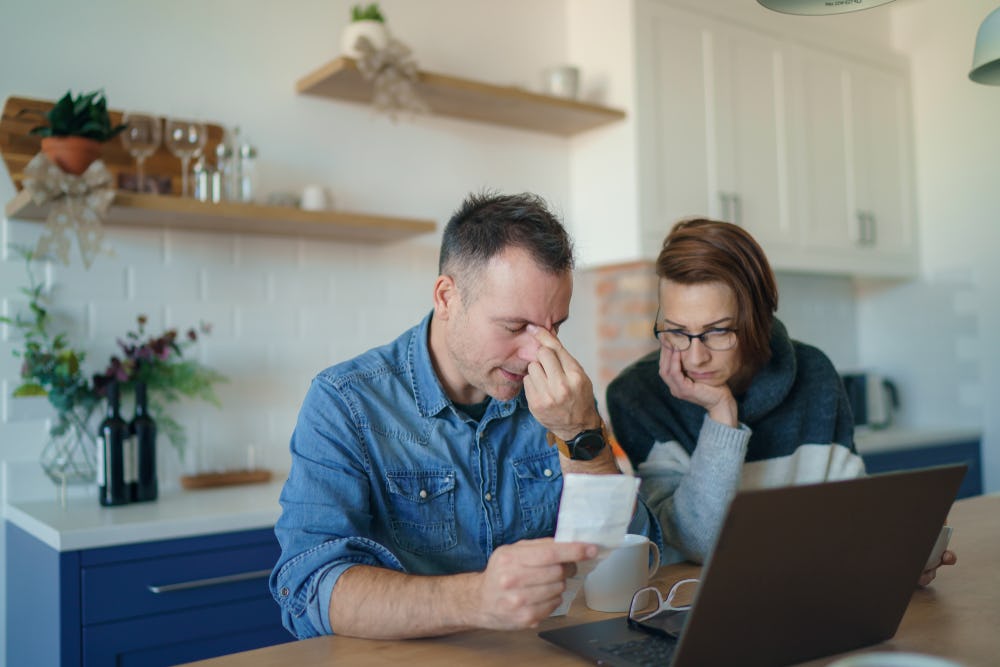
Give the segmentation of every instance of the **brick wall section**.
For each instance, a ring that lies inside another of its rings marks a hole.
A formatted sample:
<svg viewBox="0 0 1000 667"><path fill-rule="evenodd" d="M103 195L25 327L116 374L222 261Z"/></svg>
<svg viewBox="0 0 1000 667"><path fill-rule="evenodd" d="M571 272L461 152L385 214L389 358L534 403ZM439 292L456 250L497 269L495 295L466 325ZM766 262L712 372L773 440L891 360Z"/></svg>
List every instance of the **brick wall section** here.
<svg viewBox="0 0 1000 667"><path fill-rule="evenodd" d="M652 335L652 326L657 306L657 279L653 264L650 260L606 266L592 269L596 277L595 284L598 374L597 383L604 388L623 369L638 358L658 347Z"/></svg>

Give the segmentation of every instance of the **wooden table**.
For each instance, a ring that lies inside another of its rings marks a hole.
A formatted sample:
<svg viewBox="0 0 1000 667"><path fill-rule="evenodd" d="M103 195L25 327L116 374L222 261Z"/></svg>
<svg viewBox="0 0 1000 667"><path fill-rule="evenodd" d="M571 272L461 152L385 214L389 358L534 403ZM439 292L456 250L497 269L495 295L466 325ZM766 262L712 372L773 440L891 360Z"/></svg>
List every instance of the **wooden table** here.
<svg viewBox="0 0 1000 667"><path fill-rule="evenodd" d="M957 566L946 568L929 588L916 590L894 639L856 652L903 651L924 653L950 658L970 667L991 667L1000 663L1000 494L965 499L954 504L948 521L955 529L950 546L960 558ZM538 638L536 631L567 624L602 619L610 615L587 609L580 594L566 617L545 620L539 629L513 632L472 631L435 639L395 641L377 641L338 637L322 637L249 651L189 664L200 667L282 667L402 665L413 667L448 664L505 667L516 665L580 667L588 662ZM664 567L655 579L665 589L675 580L697 574L699 567L685 564ZM830 664L844 654L804 663L812 667Z"/></svg>

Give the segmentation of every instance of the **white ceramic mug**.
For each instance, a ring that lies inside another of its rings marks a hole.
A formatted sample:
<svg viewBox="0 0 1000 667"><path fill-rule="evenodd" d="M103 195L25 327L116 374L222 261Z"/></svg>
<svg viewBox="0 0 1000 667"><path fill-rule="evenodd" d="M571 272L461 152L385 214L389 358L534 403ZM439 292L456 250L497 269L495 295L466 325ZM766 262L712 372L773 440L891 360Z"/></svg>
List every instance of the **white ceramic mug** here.
<svg viewBox="0 0 1000 667"><path fill-rule="evenodd" d="M580 73L579 68L569 65L562 65L549 68L544 72L545 91L551 95L573 99L577 97L579 90L579 83Z"/></svg>
<svg viewBox="0 0 1000 667"><path fill-rule="evenodd" d="M329 209L331 199L328 191L323 186L317 185L308 185L303 189L300 206L303 210L319 211Z"/></svg>
<svg viewBox="0 0 1000 667"><path fill-rule="evenodd" d="M644 536L636 534L627 534L622 544L616 548L587 575L584 584L585 601L588 607L597 611L612 612L627 612L633 596L637 590L646 586L658 569L660 560L660 553L657 545Z"/></svg>

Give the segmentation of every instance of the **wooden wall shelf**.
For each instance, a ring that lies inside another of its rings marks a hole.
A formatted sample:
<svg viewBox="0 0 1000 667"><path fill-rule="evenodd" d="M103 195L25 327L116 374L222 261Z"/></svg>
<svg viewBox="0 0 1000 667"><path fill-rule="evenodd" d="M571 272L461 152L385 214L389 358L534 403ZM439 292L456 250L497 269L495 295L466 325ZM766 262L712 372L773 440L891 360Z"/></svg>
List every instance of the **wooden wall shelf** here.
<svg viewBox="0 0 1000 667"><path fill-rule="evenodd" d="M623 120L626 114L620 110L558 97L534 93L518 88L493 85L457 77L420 71L417 92L436 114L565 136L570 136L603 125ZM361 75L354 59L340 56L300 79L296 84L297 93L370 104L372 98L372 85Z"/></svg>
<svg viewBox="0 0 1000 667"><path fill-rule="evenodd" d="M216 204L168 195L141 194L119 191L109 211L107 224L135 228L162 228L283 236L298 236L370 243L387 243L434 231L434 221L379 216L333 211L306 211L298 208L224 202ZM27 191L23 190L6 205L5 213L10 218L45 221L48 211L47 207L34 205Z"/></svg>

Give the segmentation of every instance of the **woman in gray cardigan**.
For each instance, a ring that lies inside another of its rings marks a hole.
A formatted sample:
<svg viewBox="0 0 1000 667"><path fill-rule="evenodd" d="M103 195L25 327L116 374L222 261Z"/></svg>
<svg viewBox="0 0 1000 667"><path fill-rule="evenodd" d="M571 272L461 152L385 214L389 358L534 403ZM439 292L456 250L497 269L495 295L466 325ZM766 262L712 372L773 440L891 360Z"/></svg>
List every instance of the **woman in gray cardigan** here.
<svg viewBox="0 0 1000 667"><path fill-rule="evenodd" d="M809 483L857 477L866 471L853 443L853 419L840 377L827 357L819 349L790 339L782 322L773 317L779 300L774 276L763 250L746 230L729 223L694 218L676 224L665 240L655 265L659 281L659 307L653 329L661 348L631 364L608 386L607 404L614 433L642 480L640 491L660 521L667 547L664 561L686 559L701 563L710 554L731 498L738 489ZM934 568L921 577L922 586L934 578ZM954 554L947 552L942 562L954 563Z"/></svg>

